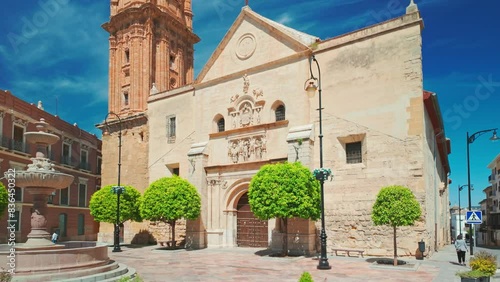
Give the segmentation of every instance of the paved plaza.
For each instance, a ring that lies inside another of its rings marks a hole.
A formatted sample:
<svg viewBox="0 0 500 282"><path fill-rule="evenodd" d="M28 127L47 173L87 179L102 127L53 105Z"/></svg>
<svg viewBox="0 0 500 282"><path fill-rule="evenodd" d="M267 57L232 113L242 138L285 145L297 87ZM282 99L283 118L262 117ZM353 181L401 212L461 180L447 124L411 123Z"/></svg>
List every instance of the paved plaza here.
<svg viewBox="0 0 500 282"><path fill-rule="evenodd" d="M206 249L189 251L185 250L167 250L158 246L122 246L122 253L112 253L110 247L110 258L134 268L142 279L149 282L170 281L270 281L298 281L304 271L310 272L315 282L332 281L417 281L453 282L461 280L454 273L469 268L458 265L455 250L451 244L440 250L431 257L423 260L417 260L413 257L401 258L414 267L373 266L374 257L359 258L355 257L329 256L329 262L332 267L332 270L317 270L318 259L313 257L290 257L284 258L270 257L263 249L249 248L226 248ZM474 248L475 253L481 250L487 250L500 256L500 250L492 249ZM490 281L500 281L500 278L495 278Z"/></svg>

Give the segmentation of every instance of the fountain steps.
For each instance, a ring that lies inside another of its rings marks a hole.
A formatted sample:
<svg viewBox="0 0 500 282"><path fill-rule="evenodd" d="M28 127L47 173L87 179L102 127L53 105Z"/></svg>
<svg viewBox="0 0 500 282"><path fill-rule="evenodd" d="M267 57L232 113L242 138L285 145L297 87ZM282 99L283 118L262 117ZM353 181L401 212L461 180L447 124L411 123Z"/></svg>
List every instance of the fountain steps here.
<svg viewBox="0 0 500 282"><path fill-rule="evenodd" d="M118 263L114 261L110 261L110 263L106 265L89 269L83 269L71 271L48 274L41 274L26 276L22 276L16 275L12 281L15 282L30 282L53 281L76 282L86 282L109 281L118 281L121 279L126 277L131 278L136 275L135 269L127 267L126 265Z"/></svg>

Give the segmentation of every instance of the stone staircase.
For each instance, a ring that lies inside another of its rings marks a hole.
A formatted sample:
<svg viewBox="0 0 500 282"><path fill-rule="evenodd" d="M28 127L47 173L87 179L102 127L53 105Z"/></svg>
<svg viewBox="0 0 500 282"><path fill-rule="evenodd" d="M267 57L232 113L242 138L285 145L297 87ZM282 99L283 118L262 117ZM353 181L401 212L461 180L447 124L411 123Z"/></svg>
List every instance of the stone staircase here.
<svg viewBox="0 0 500 282"><path fill-rule="evenodd" d="M56 273L32 275L14 276L12 282L30 282L53 281L76 282L107 282L118 281L124 278L128 278L133 279L136 275L136 270L125 265L114 261L110 261L109 264L89 269L81 269L72 271L68 271Z"/></svg>

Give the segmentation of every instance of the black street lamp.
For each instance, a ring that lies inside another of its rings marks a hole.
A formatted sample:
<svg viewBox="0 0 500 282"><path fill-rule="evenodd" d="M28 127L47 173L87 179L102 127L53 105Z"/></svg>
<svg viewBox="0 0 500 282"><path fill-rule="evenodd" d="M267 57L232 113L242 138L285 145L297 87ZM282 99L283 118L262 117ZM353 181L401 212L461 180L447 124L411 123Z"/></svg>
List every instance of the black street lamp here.
<svg viewBox="0 0 500 282"><path fill-rule="evenodd" d="M470 144L474 142L478 137L488 132L493 132L493 136L489 140L494 141L498 140L497 133L496 135L497 129L498 128L493 129L481 130L469 136L469 132L467 132L467 162L468 192L468 207L469 211L472 211L471 200L471 194L470 173L470 167L469 148ZM474 240L472 240L470 245L470 255L473 255L473 246ZM472 230L472 239L474 238L474 225L471 224Z"/></svg>
<svg viewBox="0 0 500 282"><path fill-rule="evenodd" d="M459 236L462 232L462 228L461 230L462 225L461 208L461 203L460 192L464 189L462 188L469 186L467 185L468 184L460 186L459 184L458 193L458 198L459 214Z"/></svg>
<svg viewBox="0 0 500 282"><path fill-rule="evenodd" d="M119 129L118 136L119 143L118 148L118 169L117 182L117 186L113 186L111 192L117 195L117 200L116 221L114 227L114 247L112 252L121 252L120 244L119 240L120 230L120 195L126 190L120 185L121 171L121 148L122 126L120 117L114 112L109 112L106 116L105 121L106 127L109 128L107 120L110 114L111 115L115 116L118 120ZM106 129L105 134L109 133Z"/></svg>
<svg viewBox="0 0 500 282"><path fill-rule="evenodd" d="M314 172L315 177L320 181L321 191L321 231L320 235L321 249L321 255L317 269L332 269L328 262L327 253L327 237L325 229L324 190L324 184L325 180L329 177L331 173L330 169L323 168L323 147L322 120L322 99L321 76L320 65L313 54L309 62L310 69L310 73L311 77L306 81L306 90L309 97L314 97L316 90L318 90L319 96L319 136L320 158L320 169L315 169ZM313 60L315 62L318 70L318 78L314 77L312 69L312 64ZM315 86L315 81L317 81L319 85Z"/></svg>

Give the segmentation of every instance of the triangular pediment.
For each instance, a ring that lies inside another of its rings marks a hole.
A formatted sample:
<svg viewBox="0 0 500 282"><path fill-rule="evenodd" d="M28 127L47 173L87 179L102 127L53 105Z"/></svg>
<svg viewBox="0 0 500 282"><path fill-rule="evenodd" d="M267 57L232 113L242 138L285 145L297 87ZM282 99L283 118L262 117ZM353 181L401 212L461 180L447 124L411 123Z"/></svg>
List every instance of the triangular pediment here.
<svg viewBox="0 0 500 282"><path fill-rule="evenodd" d="M298 31L268 19L252 11L249 7L245 7L235 21L198 76L196 83L201 83L209 81L256 67L271 63L297 54L309 50L311 45L319 39L319 38Z"/></svg>

